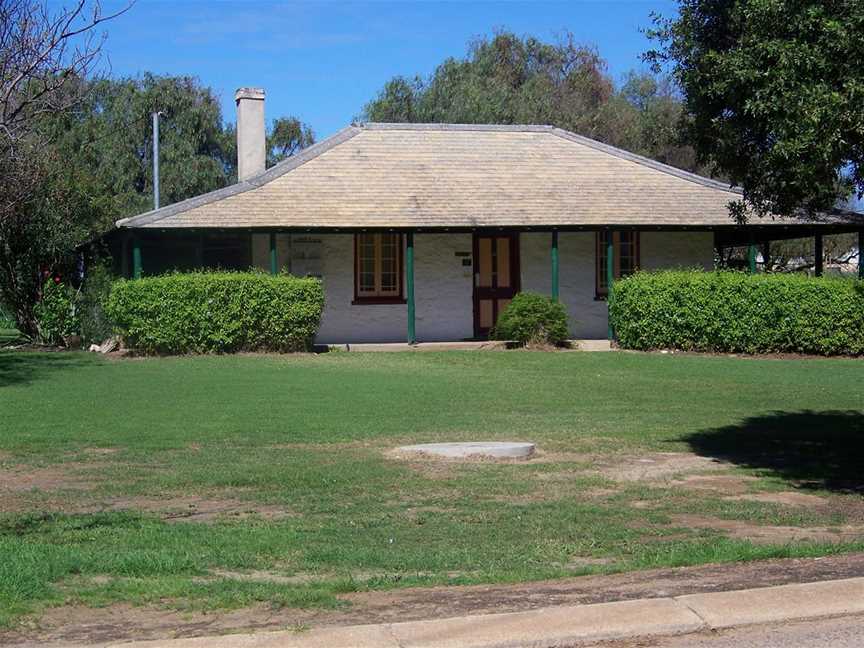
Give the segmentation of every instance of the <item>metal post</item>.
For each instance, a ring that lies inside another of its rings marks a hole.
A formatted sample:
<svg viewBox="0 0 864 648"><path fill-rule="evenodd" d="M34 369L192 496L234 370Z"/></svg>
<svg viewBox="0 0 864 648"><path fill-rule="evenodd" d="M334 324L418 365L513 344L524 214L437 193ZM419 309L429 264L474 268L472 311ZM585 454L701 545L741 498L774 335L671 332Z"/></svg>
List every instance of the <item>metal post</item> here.
<svg viewBox="0 0 864 648"><path fill-rule="evenodd" d="M754 243L750 243L747 249L748 271L751 274L755 274L757 271L757 248Z"/></svg>
<svg viewBox="0 0 864 648"><path fill-rule="evenodd" d="M823 274L824 268L824 254L823 239L821 234L815 234L814 241L814 255L815 275L820 278Z"/></svg>
<svg viewBox="0 0 864 648"><path fill-rule="evenodd" d="M272 275L278 275L278 264L276 240L276 235L274 231L269 234L269 244L270 266L270 271Z"/></svg>
<svg viewBox="0 0 864 648"><path fill-rule="evenodd" d="M558 301L559 297L559 262L558 239L558 231L553 229L551 244L551 296L553 300Z"/></svg>
<svg viewBox="0 0 864 648"><path fill-rule="evenodd" d="M153 142L153 200L154 210L159 209L160 203L159 165L159 112L153 112L152 116Z"/></svg>
<svg viewBox="0 0 864 648"><path fill-rule="evenodd" d="M614 233L610 230L608 234L606 249L606 270L607 292L607 308L608 330L608 336L609 340L614 340L614 330L608 308L612 298L613 293L614 275Z"/></svg>
<svg viewBox="0 0 864 648"><path fill-rule="evenodd" d="M864 228L858 232L858 278L864 281Z"/></svg>
<svg viewBox="0 0 864 648"><path fill-rule="evenodd" d="M407 342L412 345L416 343L415 322L415 306L414 283L414 241L413 232L409 231L406 236L406 290L407 312Z"/></svg>
<svg viewBox="0 0 864 648"><path fill-rule="evenodd" d="M133 237L133 278L137 279L141 278L143 270L140 240L138 237Z"/></svg>

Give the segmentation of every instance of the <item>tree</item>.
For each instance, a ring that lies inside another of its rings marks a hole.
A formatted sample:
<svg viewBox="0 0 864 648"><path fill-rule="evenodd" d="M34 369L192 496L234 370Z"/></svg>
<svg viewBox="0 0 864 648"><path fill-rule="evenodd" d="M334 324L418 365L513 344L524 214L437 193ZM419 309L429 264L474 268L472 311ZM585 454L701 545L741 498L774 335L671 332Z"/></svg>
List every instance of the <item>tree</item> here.
<svg viewBox="0 0 864 648"><path fill-rule="evenodd" d="M222 187L236 180L236 144L234 126L224 124L219 101L214 92L192 77L168 77L146 74L138 78L96 79L78 90L82 98L75 110L42 116L39 125L44 172L32 196L18 208L23 217L0 223L0 299L15 315L20 330L31 337L36 331L34 305L40 300L44 271L68 273L75 267L74 247L111 229L115 220L152 209L153 182L151 113L160 111L160 193L163 204L169 204ZM292 154L313 142L311 129L294 117L275 119L268 146L271 163Z"/></svg>
<svg viewBox="0 0 864 648"><path fill-rule="evenodd" d="M283 117L274 120L267 138L267 165L271 166L285 159L314 144L315 140L314 134L310 126L302 122L297 117Z"/></svg>
<svg viewBox="0 0 864 648"><path fill-rule="evenodd" d="M152 209L153 176L152 151L152 112L160 112L160 195L162 204L169 204L222 187L230 183L236 172L236 146L233 139L233 131L225 128L218 98L213 91L192 77L159 76L147 73L138 78L104 79L94 81L78 110L54 118L45 128L58 153L92 174L94 187L92 198L94 207L109 215L108 228L113 220Z"/></svg>
<svg viewBox="0 0 864 648"><path fill-rule="evenodd" d="M99 3L79 0L69 8L64 8L52 14L45 5L34 0L0 0L0 222L19 215L23 204L36 191L41 178L40 160L44 141L38 127L42 117L64 113L77 104L81 98L82 85L79 81L91 73L99 59L103 37L96 33L97 26L126 10L108 15L102 13Z"/></svg>
<svg viewBox="0 0 864 648"><path fill-rule="evenodd" d="M847 0L679 0L678 17L669 20L655 15L655 28L647 32L659 45L645 56L657 71L667 66L684 92L686 112L691 118L683 125L702 162L715 164L733 183L744 187L743 200L730 205L733 215L741 221L750 213L788 215L828 210L853 191L864 194L864 37L864 3Z"/></svg>
<svg viewBox="0 0 864 648"><path fill-rule="evenodd" d="M449 58L439 65L428 79L396 77L387 82L377 97L365 105L362 118L369 121L396 122L439 122L517 124L550 124L687 169L695 170L695 154L679 137L678 121L681 114L681 103L669 80L646 74L631 73L618 90L607 72L605 62L594 48L576 43L571 34L565 34L554 43L545 43L533 37L521 38L509 32L499 32L490 39L480 38L471 43L464 59Z"/></svg>

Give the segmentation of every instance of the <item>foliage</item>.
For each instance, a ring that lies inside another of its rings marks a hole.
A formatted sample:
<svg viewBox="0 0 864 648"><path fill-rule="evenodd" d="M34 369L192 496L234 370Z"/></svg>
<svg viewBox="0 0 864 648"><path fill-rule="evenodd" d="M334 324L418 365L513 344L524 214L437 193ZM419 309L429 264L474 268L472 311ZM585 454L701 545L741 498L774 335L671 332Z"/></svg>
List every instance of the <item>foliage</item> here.
<svg viewBox="0 0 864 648"><path fill-rule="evenodd" d="M81 80L93 72L99 60L103 39L95 31L100 24L124 12L107 15L103 13L98 1L79 0L68 7L48 8L47 3L37 0L0 0L0 221L23 217L22 210L44 179L37 158L46 140L40 128L44 117L66 113L79 104L83 94Z"/></svg>
<svg viewBox="0 0 864 648"><path fill-rule="evenodd" d="M492 339L515 341L529 345L562 345L569 335L566 309L561 303L543 295L527 292L519 292L500 315L491 335Z"/></svg>
<svg viewBox="0 0 864 648"><path fill-rule="evenodd" d="M509 32L498 32L491 38L481 38L470 44L467 57L463 59L447 58L428 79L396 77L387 82L377 97L365 105L363 118L369 121L517 124L551 124L683 168L694 170L695 158L692 149L680 142L678 125L682 106L668 80L631 72L620 89L616 89L606 70L606 63L594 48L576 43L569 33L555 43L545 43L533 37L521 38Z"/></svg>
<svg viewBox="0 0 864 648"><path fill-rule="evenodd" d="M658 72L664 64L671 63L671 72L684 91L686 111L693 117L687 131L702 161L713 163L744 189L744 199L731 205L734 216L745 218L749 206L758 214L790 215L800 210L811 213L830 209L854 187L860 197L864 191L864 71L864 3L841 0L679 0L678 17L668 20L655 15L656 27L648 34L659 42L659 49L645 55ZM837 182L841 173L848 177L846 183Z"/></svg>
<svg viewBox="0 0 864 648"><path fill-rule="evenodd" d="M831 355L841 354L864 355L864 283L855 280L835 278L812 278L796 274L749 274L736 272L660 271L637 273L616 283L610 306L610 316L617 339L622 347L643 350L665 348L705 351L760 353L785 352Z"/></svg>
<svg viewBox="0 0 864 648"><path fill-rule="evenodd" d="M31 339L39 338L38 325L34 310L41 298L45 274L59 275L66 283L75 274L78 259L73 246L92 237L100 230L101 224L108 216L93 205L91 179L85 170L74 164L68 164L54 155L46 154L41 161L46 177L26 203L20 206L19 217L6 219L0 223L0 299L8 308L22 334Z"/></svg>
<svg viewBox="0 0 864 648"><path fill-rule="evenodd" d="M236 146L233 127L223 126L219 102L212 90L191 77L165 77L147 74L137 79L78 81L85 99L75 111L43 116L39 129L48 144L28 163L39 168L40 183L18 209L21 217L0 222L0 299L9 305L22 332L31 337L38 335L33 309L40 296L42 270L67 275L76 264L75 246L93 239L111 227L115 219L149 210L152 204L152 149L151 112L162 111L160 126L160 190L164 205L225 186L236 177ZM311 130L293 117L275 120L272 159L291 154L314 140Z"/></svg>
<svg viewBox="0 0 864 648"><path fill-rule="evenodd" d="M35 307L35 313L38 326L38 337L41 342L47 344L63 344L65 339L69 336L78 334L80 330L80 323L76 307L76 290L56 277L48 277L44 283L41 299Z"/></svg>
<svg viewBox="0 0 864 648"><path fill-rule="evenodd" d="M114 279L112 272L104 263L97 262L87 269L76 306L80 323L80 333L85 344L101 344L110 337L113 331L111 323L104 310L104 306L109 296Z"/></svg>
<svg viewBox="0 0 864 648"><path fill-rule="evenodd" d="M128 346L143 352L169 354L268 350L284 352L309 350L319 325L324 303L323 288L318 280L297 278L289 275L273 276L258 272L197 272L171 274L134 280L118 280L113 286L104 310Z"/></svg>
<svg viewBox="0 0 864 648"><path fill-rule="evenodd" d="M314 134L310 126L302 122L295 117L283 117L274 120L267 136L267 165L271 166L289 157L314 144L315 140Z"/></svg>

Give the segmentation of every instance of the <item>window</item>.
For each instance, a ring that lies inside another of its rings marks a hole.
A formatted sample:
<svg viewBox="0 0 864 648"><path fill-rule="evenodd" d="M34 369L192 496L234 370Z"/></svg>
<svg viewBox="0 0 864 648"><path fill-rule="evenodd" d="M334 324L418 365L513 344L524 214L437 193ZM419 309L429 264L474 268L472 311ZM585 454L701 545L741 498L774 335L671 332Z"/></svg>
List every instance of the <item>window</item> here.
<svg viewBox="0 0 864 648"><path fill-rule="evenodd" d="M596 297L605 298L608 294L608 289L606 273L606 256L608 240L611 234L613 245L613 270L615 280L634 273L639 266L639 233L632 231L618 231L614 232L602 231L597 233L596 240Z"/></svg>
<svg viewBox="0 0 864 648"><path fill-rule="evenodd" d="M401 234L383 233L355 235L355 303L399 303L403 301L402 286L402 268L403 238Z"/></svg>

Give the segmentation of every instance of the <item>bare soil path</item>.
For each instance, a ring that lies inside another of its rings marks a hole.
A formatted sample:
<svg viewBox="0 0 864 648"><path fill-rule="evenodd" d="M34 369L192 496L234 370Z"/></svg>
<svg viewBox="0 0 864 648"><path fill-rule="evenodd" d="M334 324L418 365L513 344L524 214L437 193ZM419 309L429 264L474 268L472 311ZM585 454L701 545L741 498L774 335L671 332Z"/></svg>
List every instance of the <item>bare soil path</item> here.
<svg viewBox="0 0 864 648"><path fill-rule="evenodd" d="M101 608L66 606L48 610L37 625L14 632L0 633L0 645L20 648L65 642L96 643L115 640L173 638L261 630L380 623L517 611L549 606L585 604L748 588L864 576L864 552L813 559L774 560L634 572L510 585L414 588L348 594L343 599L351 605L339 610L295 610L258 606L230 612L180 612L150 607L117 605Z"/></svg>

